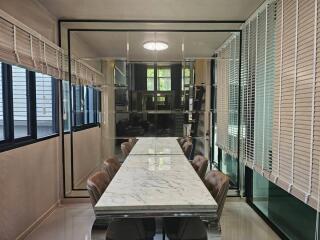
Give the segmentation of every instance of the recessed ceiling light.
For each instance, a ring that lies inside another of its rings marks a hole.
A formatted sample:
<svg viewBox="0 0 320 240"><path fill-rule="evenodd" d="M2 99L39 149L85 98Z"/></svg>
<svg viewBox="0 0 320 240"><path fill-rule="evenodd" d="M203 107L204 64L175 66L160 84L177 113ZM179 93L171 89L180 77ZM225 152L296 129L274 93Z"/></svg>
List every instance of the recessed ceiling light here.
<svg viewBox="0 0 320 240"><path fill-rule="evenodd" d="M160 51L164 50L168 48L168 44L164 42L156 41L158 42L152 41L148 41L150 42L145 42L143 45L144 48L148 50L155 51Z"/></svg>

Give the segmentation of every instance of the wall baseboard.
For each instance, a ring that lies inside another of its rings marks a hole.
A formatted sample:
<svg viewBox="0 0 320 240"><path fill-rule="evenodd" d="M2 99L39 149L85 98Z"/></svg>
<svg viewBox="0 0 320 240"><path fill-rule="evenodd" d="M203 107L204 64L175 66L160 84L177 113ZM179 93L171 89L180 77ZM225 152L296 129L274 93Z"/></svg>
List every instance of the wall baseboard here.
<svg viewBox="0 0 320 240"><path fill-rule="evenodd" d="M35 221L25 230L20 234L19 235L16 239L17 240L22 240L26 238L30 233L38 227L41 223L42 222L58 207L60 201L58 201L54 204L44 213Z"/></svg>

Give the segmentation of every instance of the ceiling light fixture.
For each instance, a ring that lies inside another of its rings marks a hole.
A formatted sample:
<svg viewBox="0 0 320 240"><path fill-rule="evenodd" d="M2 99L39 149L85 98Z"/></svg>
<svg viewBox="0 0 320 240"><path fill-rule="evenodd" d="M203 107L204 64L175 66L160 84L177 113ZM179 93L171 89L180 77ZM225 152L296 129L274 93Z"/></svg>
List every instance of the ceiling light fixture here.
<svg viewBox="0 0 320 240"><path fill-rule="evenodd" d="M159 51L166 50L168 48L168 44L164 42L159 41L155 42L156 41L148 41L143 44L143 47L148 50L155 51Z"/></svg>

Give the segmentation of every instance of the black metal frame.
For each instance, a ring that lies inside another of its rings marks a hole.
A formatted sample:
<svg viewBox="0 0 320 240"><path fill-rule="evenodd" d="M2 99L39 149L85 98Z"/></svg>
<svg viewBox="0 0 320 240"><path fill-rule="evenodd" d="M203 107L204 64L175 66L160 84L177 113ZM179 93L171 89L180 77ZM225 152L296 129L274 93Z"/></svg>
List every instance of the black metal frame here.
<svg viewBox="0 0 320 240"><path fill-rule="evenodd" d="M239 32L241 37L242 30L237 29L205 30L191 29L193 30L169 29L92 29L72 28L68 28L67 31L68 60L68 66L71 70L71 33L79 31L94 32L100 31L103 32L200 32ZM120 23L185 23L194 23L198 24L205 23L243 23L246 21L240 20L224 20L220 21L212 20L96 20L88 19L90 20L82 19L78 20L68 19L58 19L59 45L61 46L61 36L62 23L67 22L77 23L82 22L88 22L93 23L97 22ZM74 186L73 175L74 177L73 168L73 135L74 129L72 128L73 124L73 117L71 117L71 128L70 132L71 150L71 169L72 187L72 191L82 191L87 189L75 189ZM64 147L62 152L63 162L63 174L65 174L65 159ZM65 178L63 183L64 195L65 198L75 198L73 197L69 197L65 195ZM71 72L69 70L69 79L72 79ZM71 81L69 81L70 94L71 92ZM70 112L72 112L72 108L71 103L70 106ZM65 134L62 130L63 138ZM73 101L70 98L70 103ZM71 98L71 93L69 97ZM155 73L156 76L156 70Z"/></svg>
<svg viewBox="0 0 320 240"><path fill-rule="evenodd" d="M57 80L52 79L52 98L53 126L54 134L39 138L37 136L37 125L36 102L36 76L35 72L25 69L26 73L26 92L27 114L27 121L28 135L22 137L16 138L14 136L14 119L13 98L12 73L12 65L4 63L2 63L2 86L3 92L2 96L3 100L3 112L4 140L0 141L0 152L2 152L10 150L27 145L35 143L55 137L59 136L59 115L56 110L59 103L58 99L57 90Z"/></svg>

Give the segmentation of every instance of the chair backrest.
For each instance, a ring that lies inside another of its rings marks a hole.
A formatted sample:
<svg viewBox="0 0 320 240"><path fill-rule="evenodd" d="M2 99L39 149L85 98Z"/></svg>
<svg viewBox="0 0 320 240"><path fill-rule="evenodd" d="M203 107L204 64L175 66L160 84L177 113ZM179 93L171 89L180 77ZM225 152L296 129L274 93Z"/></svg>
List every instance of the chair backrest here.
<svg viewBox="0 0 320 240"><path fill-rule="evenodd" d="M191 142L187 141L183 144L182 148L185 155L189 160L190 158L190 157L193 145Z"/></svg>
<svg viewBox="0 0 320 240"><path fill-rule="evenodd" d="M128 140L129 144L130 142L131 148L135 145L138 140L139 139L133 138L129 138Z"/></svg>
<svg viewBox="0 0 320 240"><path fill-rule="evenodd" d="M121 144L121 150L123 154L125 157L128 156L131 150L131 146L129 142L125 142Z"/></svg>
<svg viewBox="0 0 320 240"><path fill-rule="evenodd" d="M107 162L114 166L117 172L120 168L121 166L121 164L119 160L116 156L112 156L114 157L111 157L105 160L105 162Z"/></svg>
<svg viewBox="0 0 320 240"><path fill-rule="evenodd" d="M207 170L208 164L208 159L203 156L199 155L198 155L196 156L195 156L191 163L193 167L198 174L201 179L204 180L205 175Z"/></svg>
<svg viewBox="0 0 320 240"><path fill-rule="evenodd" d="M107 187L109 184L111 180L109 175L105 172L103 171L101 171L97 172L88 178L87 183L87 189L89 193L91 203L93 207L94 207Z"/></svg>
<svg viewBox="0 0 320 240"><path fill-rule="evenodd" d="M220 219L224 205L229 187L229 177L224 174L223 173L216 170L211 170L205 177L205 184L211 194L218 204L217 217L219 221Z"/></svg>
<svg viewBox="0 0 320 240"><path fill-rule="evenodd" d="M183 137L179 139L179 143L182 147L183 145L187 140L187 138L185 137Z"/></svg>
<svg viewBox="0 0 320 240"><path fill-rule="evenodd" d="M111 180L115 175L117 173L117 169L115 165L112 163L107 162L107 161L108 160L104 161L103 166L102 168L109 176Z"/></svg>

